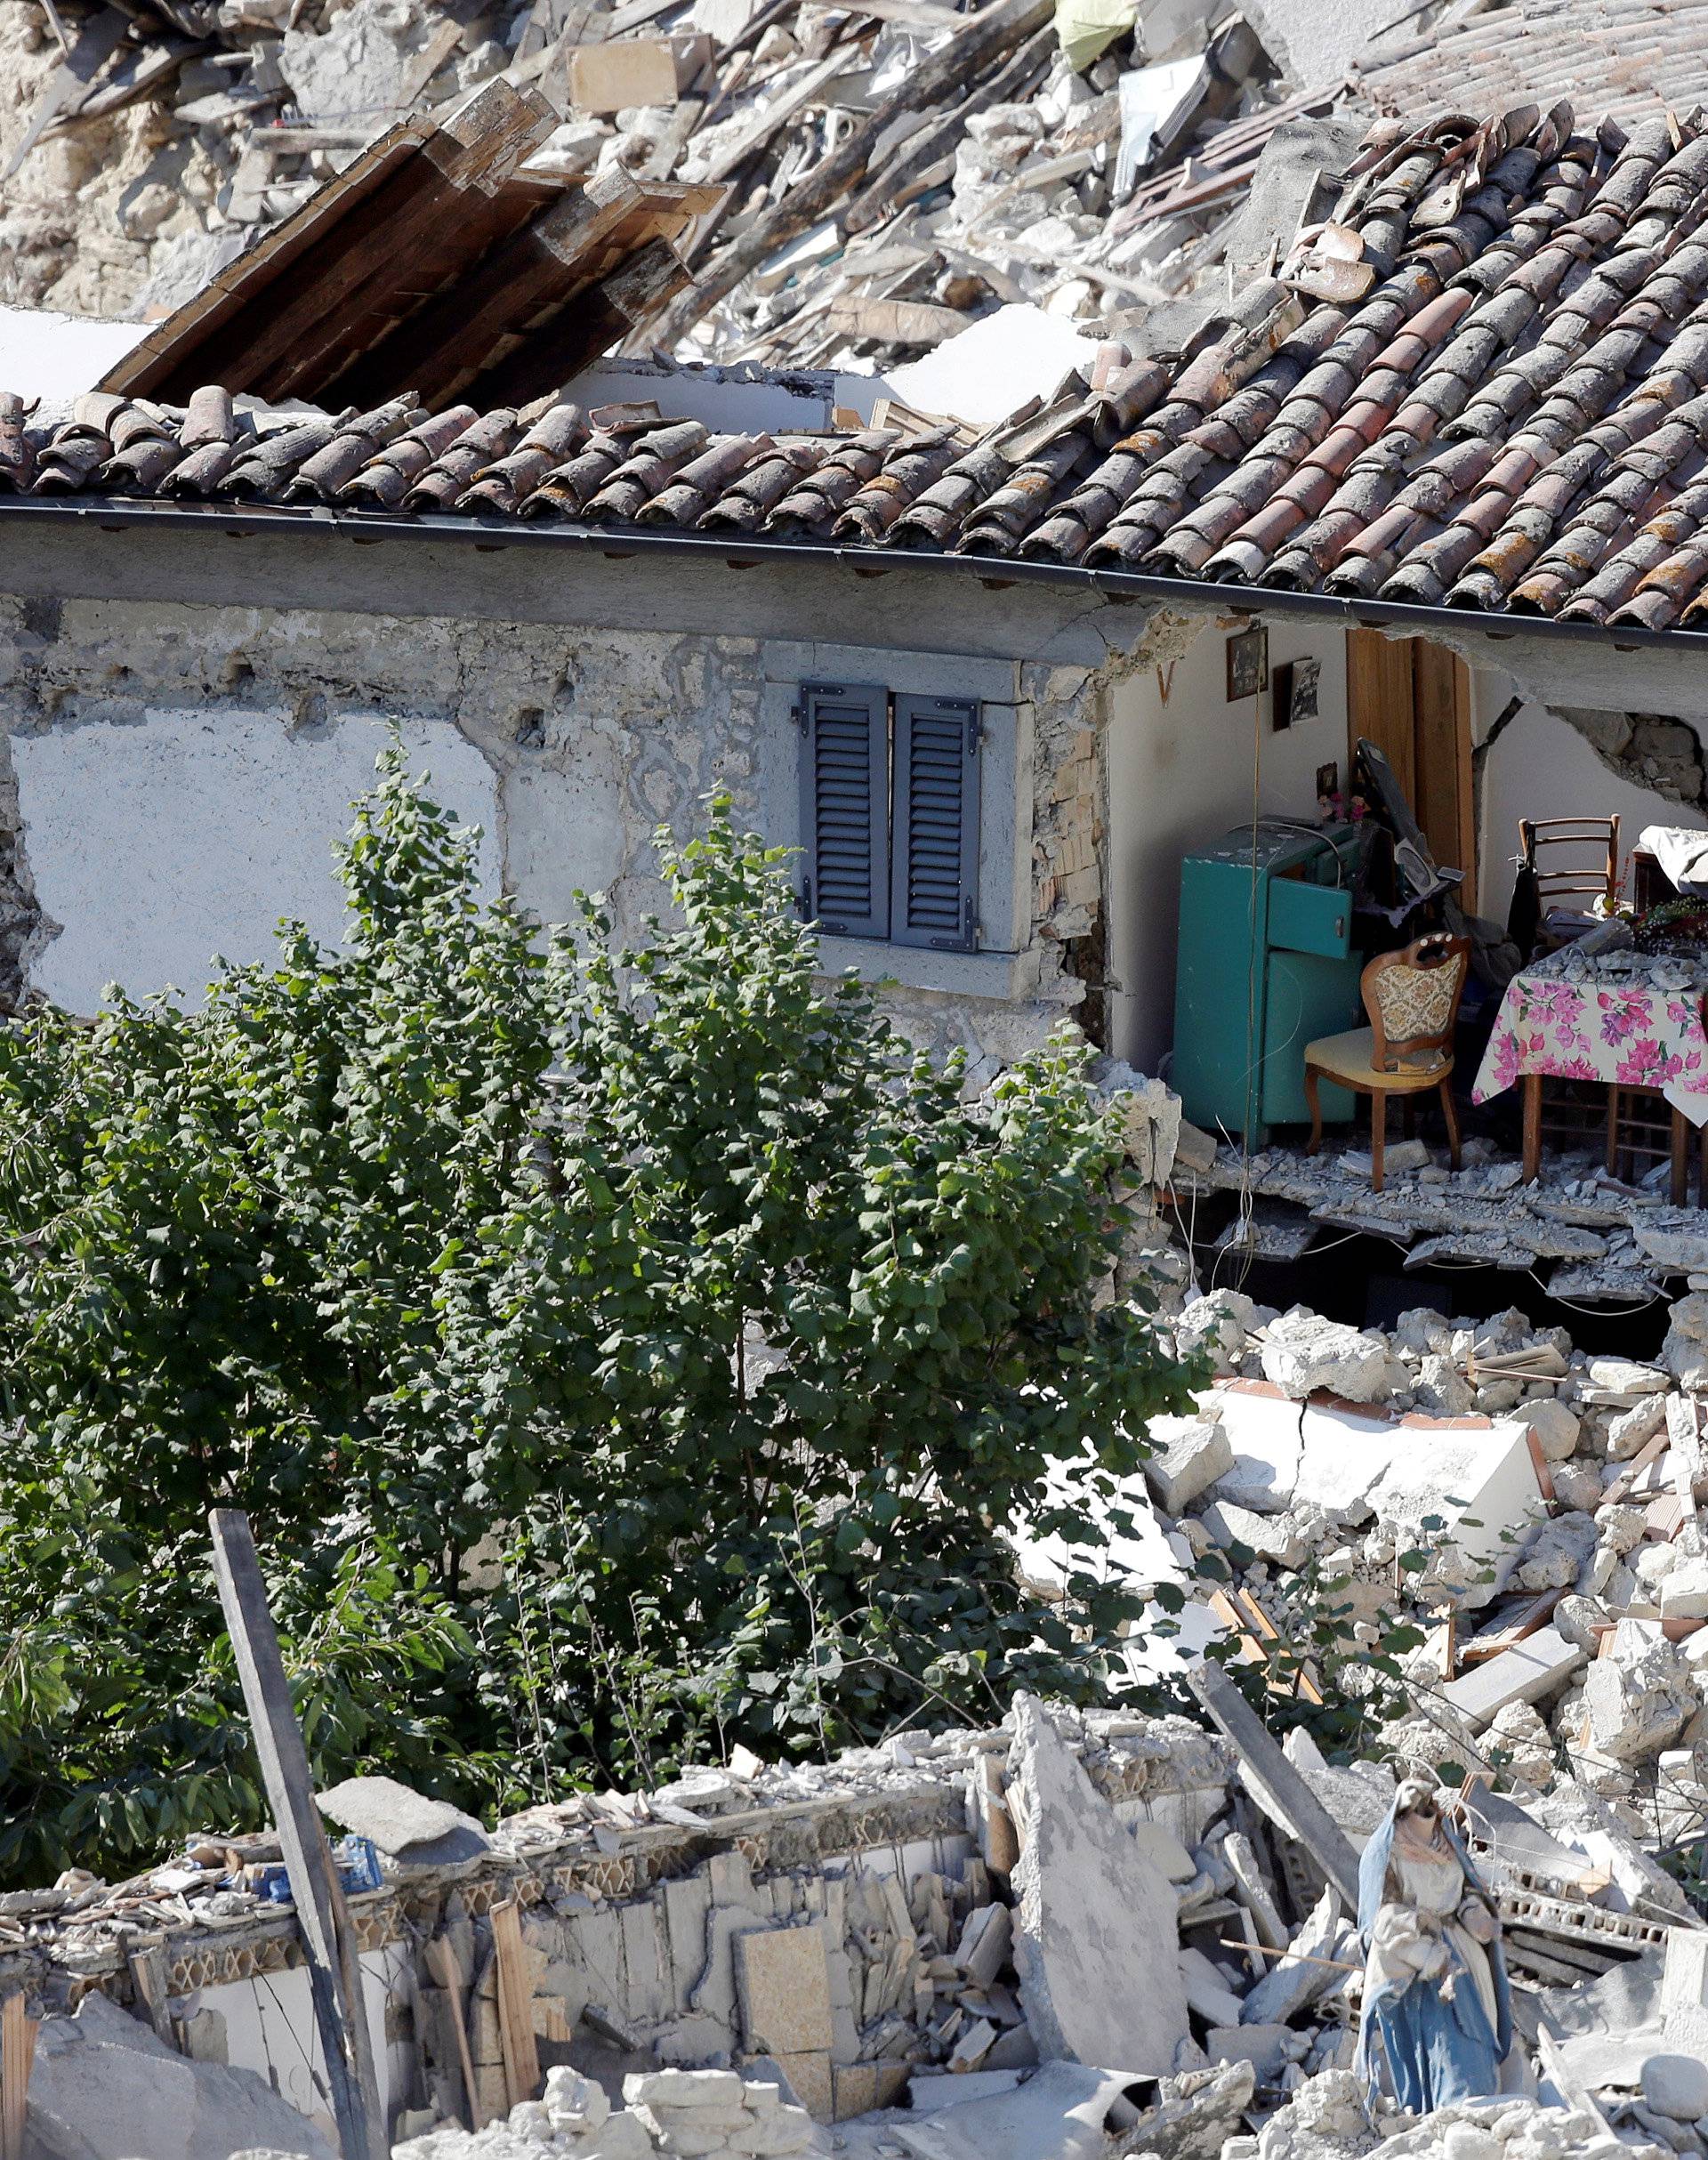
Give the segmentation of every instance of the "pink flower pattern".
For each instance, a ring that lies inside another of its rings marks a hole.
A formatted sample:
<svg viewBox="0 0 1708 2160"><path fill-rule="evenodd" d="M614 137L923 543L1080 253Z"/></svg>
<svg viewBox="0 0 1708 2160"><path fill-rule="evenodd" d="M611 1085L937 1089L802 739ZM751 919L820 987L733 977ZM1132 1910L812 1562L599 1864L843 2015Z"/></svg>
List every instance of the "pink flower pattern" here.
<svg viewBox="0 0 1708 2160"><path fill-rule="evenodd" d="M1521 971L1508 987L1471 1096L1478 1104L1512 1086L1526 1074L1651 1087L1682 1085L1692 1092L1708 1092L1708 1046L1702 1001L1642 988L1594 989L1590 986L1526 977Z"/></svg>

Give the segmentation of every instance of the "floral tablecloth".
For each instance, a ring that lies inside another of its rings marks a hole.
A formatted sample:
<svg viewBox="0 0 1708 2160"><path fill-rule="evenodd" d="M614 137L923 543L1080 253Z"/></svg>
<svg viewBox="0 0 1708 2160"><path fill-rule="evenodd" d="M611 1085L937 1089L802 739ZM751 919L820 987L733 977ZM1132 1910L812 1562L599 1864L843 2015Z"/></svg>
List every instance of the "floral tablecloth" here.
<svg viewBox="0 0 1708 2160"><path fill-rule="evenodd" d="M1521 970L1507 987L1472 1092L1473 1102L1481 1103L1528 1074L1656 1088L1698 1125L1708 1120L1708 1042L1701 989L1664 987L1640 979L1623 981L1591 974L1572 980L1544 968Z"/></svg>

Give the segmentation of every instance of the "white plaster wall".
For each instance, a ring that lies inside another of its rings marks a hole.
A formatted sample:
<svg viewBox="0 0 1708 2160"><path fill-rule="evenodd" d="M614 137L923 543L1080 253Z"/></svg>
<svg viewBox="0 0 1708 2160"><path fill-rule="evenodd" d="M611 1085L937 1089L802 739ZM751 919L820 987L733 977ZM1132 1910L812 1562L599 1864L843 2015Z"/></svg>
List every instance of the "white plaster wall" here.
<svg viewBox="0 0 1708 2160"><path fill-rule="evenodd" d="M1277 734L1270 726L1271 697L1266 690L1259 700L1257 729L1251 698L1232 705L1226 699L1225 630L1208 623L1174 667L1165 700L1156 668L1135 673L1112 686L1107 747L1109 940L1111 1052L1153 1074L1172 1043L1180 864L1185 856L1252 818L1254 791L1260 813L1316 821L1315 773L1320 764L1335 762L1344 783L1347 737L1345 643L1341 627L1278 621L1269 624L1269 666L1312 657L1321 661L1317 719Z"/></svg>
<svg viewBox="0 0 1708 2160"><path fill-rule="evenodd" d="M307 2118L318 2124L335 2145L337 2132L328 2103L324 2056L312 2007L308 1969L300 1965L283 1971L203 1990L196 1999L197 2007L215 2010L224 2020L229 2064L257 2074ZM414 2070L413 2051L407 2042L388 2044L385 2035L387 2002L409 2003L408 1954L401 1944L360 1954L364 1997L382 2108L388 2116L408 2102Z"/></svg>
<svg viewBox="0 0 1708 2160"><path fill-rule="evenodd" d="M1514 885L1519 818L1621 816L1621 875L1628 877L1630 851L1646 826L1656 824L1701 829L1707 823L1700 812L1622 778L1605 764L1582 733L1542 705L1529 703L1504 727L1482 759L1478 789L1479 857L1478 913L1491 920L1505 922ZM1473 677L1475 738L1481 743L1513 693L1511 680L1497 671L1481 670Z"/></svg>
<svg viewBox="0 0 1708 2160"><path fill-rule="evenodd" d="M380 716L346 715L294 729L283 712L149 708L140 721L93 721L15 736L12 745L28 860L44 912L57 928L32 967L32 986L75 1012L94 1012L115 981L134 996L173 988L198 1003L217 955L240 964L269 957L279 917L299 917L327 944L341 939L343 918L331 850L351 826L351 802L370 787L392 723ZM447 723L404 721L401 732L413 767L431 771L435 796L463 820L484 827L480 863L486 889L498 888L496 775L477 749Z"/></svg>

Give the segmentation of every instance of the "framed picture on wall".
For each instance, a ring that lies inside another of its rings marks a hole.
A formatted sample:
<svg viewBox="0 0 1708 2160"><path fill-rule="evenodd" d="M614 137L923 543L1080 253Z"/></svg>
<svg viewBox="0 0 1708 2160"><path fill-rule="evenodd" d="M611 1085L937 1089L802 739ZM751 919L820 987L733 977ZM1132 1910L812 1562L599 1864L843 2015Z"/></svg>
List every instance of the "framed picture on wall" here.
<svg viewBox="0 0 1708 2160"><path fill-rule="evenodd" d="M1229 636L1226 643L1226 696L1229 702L1254 697L1269 686L1267 629L1260 625Z"/></svg>
<svg viewBox="0 0 1708 2160"><path fill-rule="evenodd" d="M1272 727L1277 732L1317 718L1321 661L1310 657L1276 665L1272 676Z"/></svg>

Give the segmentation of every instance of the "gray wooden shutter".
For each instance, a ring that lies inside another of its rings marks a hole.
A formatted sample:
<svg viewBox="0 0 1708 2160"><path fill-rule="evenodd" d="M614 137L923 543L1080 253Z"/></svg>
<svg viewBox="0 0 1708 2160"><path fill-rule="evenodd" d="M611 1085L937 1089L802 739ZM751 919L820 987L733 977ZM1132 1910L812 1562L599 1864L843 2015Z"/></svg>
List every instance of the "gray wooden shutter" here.
<svg viewBox="0 0 1708 2160"><path fill-rule="evenodd" d="M804 739L802 763L802 833L805 853L804 912L831 935L886 939L890 931L889 729L887 693L878 687L820 684L803 685L800 716Z"/></svg>
<svg viewBox="0 0 1708 2160"><path fill-rule="evenodd" d="M974 701L898 696L896 704L891 907L891 937L895 942L939 949L970 950L976 945L979 775L980 709Z"/></svg>

